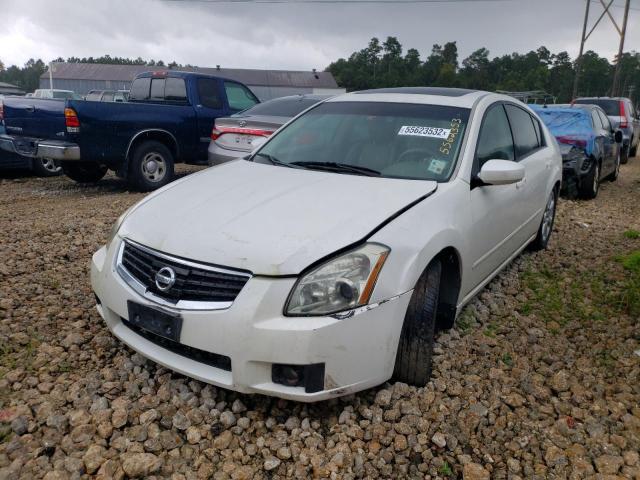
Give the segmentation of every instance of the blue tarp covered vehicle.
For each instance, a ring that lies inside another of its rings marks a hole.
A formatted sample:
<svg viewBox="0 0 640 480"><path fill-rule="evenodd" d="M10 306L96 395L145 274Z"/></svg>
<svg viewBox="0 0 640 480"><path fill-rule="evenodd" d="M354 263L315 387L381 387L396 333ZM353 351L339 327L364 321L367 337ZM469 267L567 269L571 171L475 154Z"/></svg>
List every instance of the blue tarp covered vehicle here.
<svg viewBox="0 0 640 480"><path fill-rule="evenodd" d="M583 149L587 155L591 156L594 152L597 134L594 129L589 111L581 108L574 108L570 106L551 106L528 105L535 111L551 132L559 143L573 145Z"/></svg>
<svg viewBox="0 0 640 480"><path fill-rule="evenodd" d="M622 140L621 132L615 132L604 111L596 105L529 105L538 115L558 142L563 158L563 190L571 196L578 195L584 198L594 198L597 194L601 180L615 180L618 176L620 161L620 151L619 144Z"/></svg>

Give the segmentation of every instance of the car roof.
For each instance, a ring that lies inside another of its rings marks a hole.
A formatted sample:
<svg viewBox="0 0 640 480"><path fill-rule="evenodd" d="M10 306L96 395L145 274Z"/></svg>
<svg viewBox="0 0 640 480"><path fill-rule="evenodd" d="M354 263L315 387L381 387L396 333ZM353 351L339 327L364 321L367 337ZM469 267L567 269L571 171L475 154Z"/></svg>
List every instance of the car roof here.
<svg viewBox="0 0 640 480"><path fill-rule="evenodd" d="M479 99L489 95L493 96L498 100L504 100L517 102L514 98L503 95L495 94L484 91L455 88L433 87L398 87L396 88L385 88L361 91L349 93L337 96L326 101L331 102L341 102L360 101L427 104L443 105L466 108L472 108Z"/></svg>
<svg viewBox="0 0 640 480"><path fill-rule="evenodd" d="M553 112L564 113L579 113L585 115L590 115L591 110L601 109L598 106L589 104L578 105L564 104L554 104L550 105L529 105L529 107L537 113Z"/></svg>

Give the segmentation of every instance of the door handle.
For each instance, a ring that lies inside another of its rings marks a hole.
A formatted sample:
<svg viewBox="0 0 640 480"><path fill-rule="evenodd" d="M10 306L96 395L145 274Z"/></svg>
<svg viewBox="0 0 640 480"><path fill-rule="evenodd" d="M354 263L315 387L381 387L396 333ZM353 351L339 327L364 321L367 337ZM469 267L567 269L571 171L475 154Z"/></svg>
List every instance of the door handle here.
<svg viewBox="0 0 640 480"><path fill-rule="evenodd" d="M24 108L26 109L25 110L29 113L33 113L35 110L35 106L28 106Z"/></svg>

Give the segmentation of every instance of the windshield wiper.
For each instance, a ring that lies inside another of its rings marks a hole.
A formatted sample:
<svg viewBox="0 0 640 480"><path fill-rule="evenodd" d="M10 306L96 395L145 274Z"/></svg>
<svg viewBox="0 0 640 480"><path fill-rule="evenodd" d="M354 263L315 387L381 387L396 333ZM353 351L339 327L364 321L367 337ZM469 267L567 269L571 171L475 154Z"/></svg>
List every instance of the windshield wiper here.
<svg viewBox="0 0 640 480"><path fill-rule="evenodd" d="M262 157L266 159L274 165L286 167L291 168L301 168L301 167L285 162L282 161L271 155L266 153L259 152L254 155L255 156L253 157L258 156Z"/></svg>
<svg viewBox="0 0 640 480"><path fill-rule="evenodd" d="M371 168L348 164L333 162L305 161L290 162L298 166L313 169L333 171L339 171L352 173L369 176L380 176L380 172Z"/></svg>

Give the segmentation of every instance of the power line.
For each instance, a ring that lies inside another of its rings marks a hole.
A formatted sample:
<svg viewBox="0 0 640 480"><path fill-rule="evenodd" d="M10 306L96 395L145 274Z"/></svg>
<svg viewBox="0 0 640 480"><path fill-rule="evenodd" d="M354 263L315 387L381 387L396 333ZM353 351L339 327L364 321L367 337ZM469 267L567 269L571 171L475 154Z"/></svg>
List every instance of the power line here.
<svg viewBox="0 0 640 480"><path fill-rule="evenodd" d="M224 4L256 4L260 3L271 4L296 4L300 5L305 4L398 4L402 3L406 4L455 3L471 3L494 2L505 2L522 1L520 0L163 0L167 2L182 3L201 3Z"/></svg>

